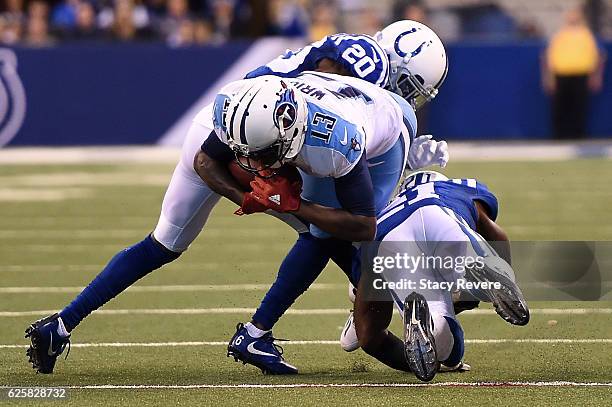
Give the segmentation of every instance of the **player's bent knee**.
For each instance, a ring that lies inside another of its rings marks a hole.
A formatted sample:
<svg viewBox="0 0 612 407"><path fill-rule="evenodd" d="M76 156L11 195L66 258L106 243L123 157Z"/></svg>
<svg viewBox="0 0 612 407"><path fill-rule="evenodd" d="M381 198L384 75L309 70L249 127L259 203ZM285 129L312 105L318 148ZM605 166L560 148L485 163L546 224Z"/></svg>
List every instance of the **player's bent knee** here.
<svg viewBox="0 0 612 407"><path fill-rule="evenodd" d="M168 248L163 244L159 241L156 238L152 233L150 237L152 241L160 252L164 253L165 254L161 257L168 259L168 261L172 261L179 257L183 253L180 251L173 250L169 248Z"/></svg>
<svg viewBox="0 0 612 407"><path fill-rule="evenodd" d="M180 254L186 251L194 238L184 236L184 229L172 224L162 214L155 229L151 235L158 244L167 250L171 252Z"/></svg>

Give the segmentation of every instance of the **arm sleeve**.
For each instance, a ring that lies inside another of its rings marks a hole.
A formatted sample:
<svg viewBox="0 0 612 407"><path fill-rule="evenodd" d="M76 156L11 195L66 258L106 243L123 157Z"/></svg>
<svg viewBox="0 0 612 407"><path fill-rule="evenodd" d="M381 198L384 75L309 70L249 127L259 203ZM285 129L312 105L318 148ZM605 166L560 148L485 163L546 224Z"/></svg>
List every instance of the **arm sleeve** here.
<svg viewBox="0 0 612 407"><path fill-rule="evenodd" d="M356 166L346 175L342 177L334 179L337 199L344 209L356 215L371 217L376 217L376 212L374 190L364 153Z"/></svg>
<svg viewBox="0 0 612 407"><path fill-rule="evenodd" d="M204 142L201 147L201 150L214 160L222 162L228 162L234 159L235 155L228 145L225 144L220 140L215 131L212 131L208 138Z"/></svg>
<svg viewBox="0 0 612 407"><path fill-rule="evenodd" d="M286 53L276 58L267 64L256 69L248 73L245 78L250 79L265 75L273 75L283 77L294 77L303 72L309 70L315 70L318 61L326 56L330 52L326 52L325 45L329 37L325 37L324 39L308 45L296 51L287 50Z"/></svg>
<svg viewBox="0 0 612 407"><path fill-rule="evenodd" d="M379 86L383 87L387 85L389 76L389 69L388 56L372 37L365 35L335 34L308 45L296 51L288 51L267 64L248 73L245 78L252 78L264 75L274 75L284 77L295 77L305 71L316 70L319 60L327 58L340 64L354 77L362 79Z"/></svg>

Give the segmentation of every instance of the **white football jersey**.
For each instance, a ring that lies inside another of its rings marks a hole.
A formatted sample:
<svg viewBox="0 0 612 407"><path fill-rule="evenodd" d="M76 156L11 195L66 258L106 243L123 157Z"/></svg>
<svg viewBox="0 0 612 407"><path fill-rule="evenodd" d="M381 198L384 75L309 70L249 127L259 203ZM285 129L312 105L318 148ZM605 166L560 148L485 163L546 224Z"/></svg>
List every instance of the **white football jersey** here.
<svg viewBox="0 0 612 407"><path fill-rule="evenodd" d="M402 109L389 92L362 80L344 76L315 72L306 72L294 78L285 79L304 95L308 109L307 128L303 148L294 160L296 165L305 172L314 176L339 178L349 173L365 152L368 160L381 156L392 148L401 136L404 140L406 154L409 148L411 136L405 123ZM222 141L227 142L223 125L223 118L228 107L230 98L250 80L241 80L226 85L217 96L212 106L207 106L196 117L194 121L210 128L214 128Z"/></svg>

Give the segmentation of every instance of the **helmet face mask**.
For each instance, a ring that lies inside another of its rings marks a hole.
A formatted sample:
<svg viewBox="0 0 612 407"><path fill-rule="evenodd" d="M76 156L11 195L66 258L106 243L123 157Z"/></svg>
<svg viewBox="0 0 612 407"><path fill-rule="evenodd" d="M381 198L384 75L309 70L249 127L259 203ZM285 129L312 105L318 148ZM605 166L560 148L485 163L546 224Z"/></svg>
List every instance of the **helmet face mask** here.
<svg viewBox="0 0 612 407"><path fill-rule="evenodd" d="M286 156L289 150L285 143L280 141L265 149L250 153L243 154L239 149L234 149L237 163L245 170L264 178L268 178L275 175L275 171L279 169L284 164Z"/></svg>
<svg viewBox="0 0 612 407"><path fill-rule="evenodd" d="M390 60L390 82L387 89L401 96L417 109L434 99L438 93L438 89L446 78L448 70L448 62L444 46L438 36L428 27L415 21L405 20L391 24L376 35L376 40L387 53Z"/></svg>
<svg viewBox="0 0 612 407"><path fill-rule="evenodd" d="M413 75L405 68L397 77L397 81L395 85L395 93L397 93L409 102L417 110L434 99L438 93L438 89L446 77L446 71L438 86L424 85L424 79L419 75Z"/></svg>

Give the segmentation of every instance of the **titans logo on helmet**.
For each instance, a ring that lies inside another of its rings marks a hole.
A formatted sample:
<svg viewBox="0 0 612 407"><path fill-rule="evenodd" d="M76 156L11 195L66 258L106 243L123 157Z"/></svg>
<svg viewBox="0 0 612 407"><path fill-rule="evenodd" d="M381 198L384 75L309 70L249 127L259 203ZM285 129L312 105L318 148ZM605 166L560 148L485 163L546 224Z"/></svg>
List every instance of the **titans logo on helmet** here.
<svg viewBox="0 0 612 407"><path fill-rule="evenodd" d="M293 89L287 88L285 83L281 82L284 88L279 94L279 99L276 103L274 111L274 122L277 127L283 131L293 126L297 119L297 101L296 101Z"/></svg>

